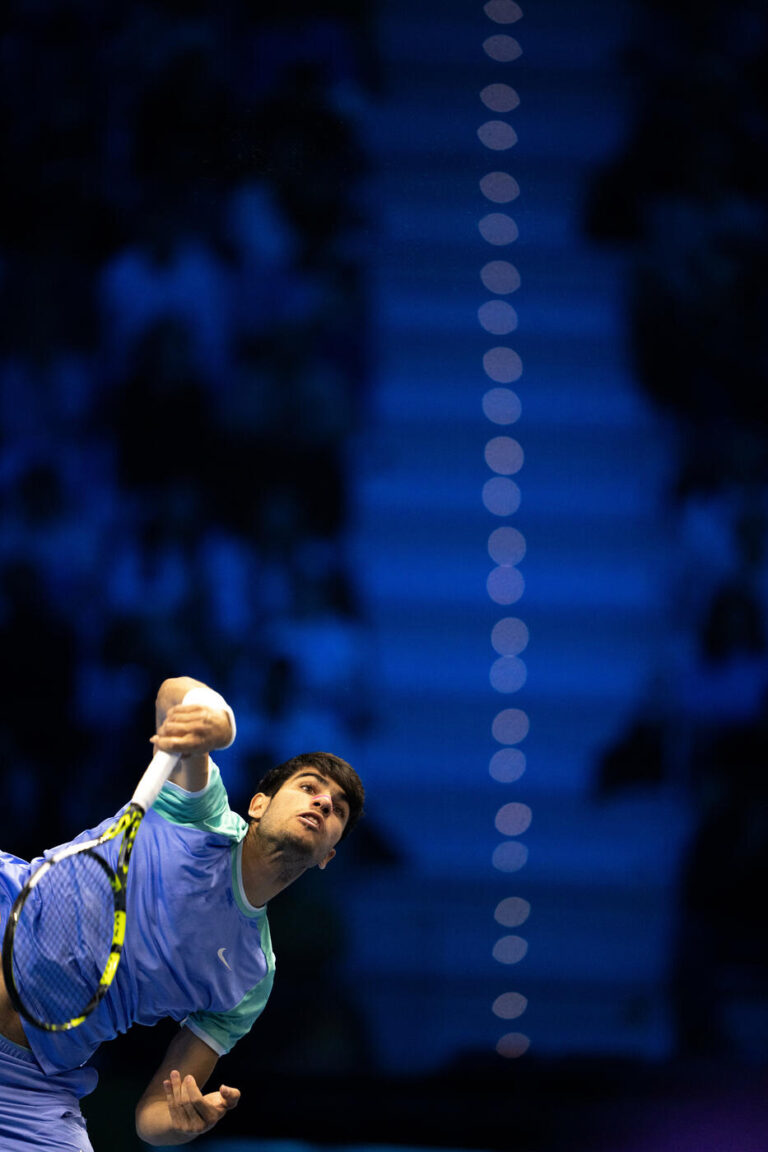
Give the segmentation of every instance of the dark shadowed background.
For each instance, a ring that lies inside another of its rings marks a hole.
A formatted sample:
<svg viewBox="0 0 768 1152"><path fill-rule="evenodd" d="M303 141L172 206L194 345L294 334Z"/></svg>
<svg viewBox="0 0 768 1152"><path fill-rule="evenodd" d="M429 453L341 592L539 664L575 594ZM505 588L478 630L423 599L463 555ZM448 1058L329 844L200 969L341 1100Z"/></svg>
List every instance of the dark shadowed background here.
<svg viewBox="0 0 768 1152"><path fill-rule="evenodd" d="M767 283L768 13L758 0L528 0L389 0L260 6L199 0L11 0L2 16L0 275L0 627L3 661L1 846L31 857L121 806L149 757L155 688L166 675L192 674L225 693L238 715L239 741L218 759L234 806L242 811L265 768L301 751L325 747L357 765L369 791L369 815L327 872L304 878L269 910L279 967L273 998L251 1036L221 1063L222 1078L244 1090L241 1106L201 1148L303 1152L307 1143L577 1152L765 1152L768 960L762 929L768 862L768 562ZM176 1025L121 1037L97 1056L102 1085L85 1104L95 1148L135 1149L131 1110Z"/></svg>

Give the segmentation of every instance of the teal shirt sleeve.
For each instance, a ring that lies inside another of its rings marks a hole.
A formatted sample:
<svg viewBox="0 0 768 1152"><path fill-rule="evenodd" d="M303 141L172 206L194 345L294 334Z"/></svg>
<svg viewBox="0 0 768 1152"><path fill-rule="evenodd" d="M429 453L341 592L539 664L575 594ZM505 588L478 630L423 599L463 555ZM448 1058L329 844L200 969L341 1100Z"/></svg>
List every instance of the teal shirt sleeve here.
<svg viewBox="0 0 768 1152"><path fill-rule="evenodd" d="M204 789L193 793L187 792L171 782L165 783L152 810L173 824L191 826L204 831L223 834L236 841L242 838L247 828L246 820L230 809L227 794L217 765L210 760L208 785Z"/></svg>
<svg viewBox="0 0 768 1152"><path fill-rule="evenodd" d="M220 1013L201 1011L192 1014L181 1022L221 1056L230 1051L239 1039L246 1035L265 1007L273 985L275 964L266 912L264 910L261 926L261 941L268 963L267 974L238 1004L228 1011Z"/></svg>

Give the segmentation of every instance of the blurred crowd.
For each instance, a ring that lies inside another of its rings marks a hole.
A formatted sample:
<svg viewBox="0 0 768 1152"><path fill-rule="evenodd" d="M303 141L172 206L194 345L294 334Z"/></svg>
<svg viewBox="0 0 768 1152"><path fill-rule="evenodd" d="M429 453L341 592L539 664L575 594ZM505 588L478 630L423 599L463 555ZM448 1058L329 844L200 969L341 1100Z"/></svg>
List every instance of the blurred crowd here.
<svg viewBox="0 0 768 1152"><path fill-rule="evenodd" d="M768 8L755 0L644 0L627 60L637 107L634 130L622 153L601 171L591 190L586 229L598 241L626 246L632 254L633 283L628 314L628 335L640 385L670 424L679 455L669 506L674 541L669 640L652 698L601 762L598 785L604 795L637 784L681 784L694 802L695 830L681 877L681 917L673 977L680 1051L713 1058L729 1051L765 1059L764 1025L768 1004L768 957L760 909L768 873L768 411L765 397L768 374L768 167Z"/></svg>
<svg viewBox="0 0 768 1152"><path fill-rule="evenodd" d="M4 755L0 845L23 855L34 854L115 808L149 755L154 691L164 676L191 673L225 692L241 717L238 741L226 760L233 803L242 803L264 767L312 745L353 757L365 724L365 630L349 575L347 458L365 400L366 350L364 159L359 123L377 80L366 6L343 0L291 4L289 16L243 1L218 5L205 0L142 0L113 6L94 0L10 0L3 17L0 124L3 175L0 216L0 636L6 673L0 733Z"/></svg>

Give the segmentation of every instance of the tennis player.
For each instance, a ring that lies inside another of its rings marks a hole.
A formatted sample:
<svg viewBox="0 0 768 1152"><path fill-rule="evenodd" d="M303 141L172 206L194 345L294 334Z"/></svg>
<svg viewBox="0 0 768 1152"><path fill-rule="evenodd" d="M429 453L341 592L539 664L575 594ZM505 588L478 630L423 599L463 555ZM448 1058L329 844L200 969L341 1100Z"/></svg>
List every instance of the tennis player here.
<svg viewBox="0 0 768 1152"><path fill-rule="evenodd" d="M67 1032L45 1032L23 1021L12 1006L0 974L0 1149L4 1152L93 1152L78 1101L96 1087L97 1072L86 1063L99 1045L137 1023L148 1025L170 1016L181 1025L136 1108L136 1130L144 1141L159 1146L184 1144L214 1127L239 1102L239 1089L226 1085L204 1092L219 1058L250 1030L269 997L275 966L266 911L266 903L310 868L325 868L362 813L365 792L356 772L341 758L322 752L303 754L268 772L248 806L248 823L230 809L220 774L208 753L228 747L235 737L235 717L222 697L198 681L184 676L164 681L157 696L155 747L182 756L139 830L130 866L125 947L112 987L93 1013L79 1026ZM15 897L34 865L0 851L0 935ZM101 828L82 833L78 841L99 834ZM111 843L102 848L108 859Z"/></svg>

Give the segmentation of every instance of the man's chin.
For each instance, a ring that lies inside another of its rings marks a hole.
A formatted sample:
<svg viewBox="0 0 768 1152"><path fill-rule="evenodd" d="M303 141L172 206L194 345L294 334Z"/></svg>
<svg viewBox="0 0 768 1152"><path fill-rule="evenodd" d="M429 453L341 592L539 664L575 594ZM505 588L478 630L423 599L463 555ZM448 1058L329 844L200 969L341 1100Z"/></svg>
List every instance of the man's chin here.
<svg viewBox="0 0 768 1152"><path fill-rule="evenodd" d="M287 857L291 857L298 860L304 860L308 865L314 862L317 849L311 834L305 834L301 832L285 831L276 841L275 846Z"/></svg>

